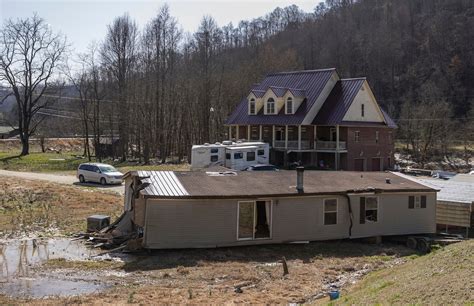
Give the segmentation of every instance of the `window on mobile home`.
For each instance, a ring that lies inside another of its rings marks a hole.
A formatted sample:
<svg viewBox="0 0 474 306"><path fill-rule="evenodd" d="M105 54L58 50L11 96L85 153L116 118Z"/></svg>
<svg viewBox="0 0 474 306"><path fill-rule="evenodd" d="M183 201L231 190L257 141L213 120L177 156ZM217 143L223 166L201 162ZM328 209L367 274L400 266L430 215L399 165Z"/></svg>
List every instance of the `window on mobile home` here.
<svg viewBox="0 0 474 306"><path fill-rule="evenodd" d="M263 150L258 150L257 152L258 156L266 155L265 154L265 150L261 149Z"/></svg>
<svg viewBox="0 0 474 306"><path fill-rule="evenodd" d="M427 208L426 207L426 196L422 195L423 196L409 196L408 208L411 209Z"/></svg>
<svg viewBox="0 0 474 306"><path fill-rule="evenodd" d="M337 199L325 199L324 202L324 225L332 225L337 224L337 212L338 204Z"/></svg>
<svg viewBox="0 0 474 306"><path fill-rule="evenodd" d="M361 197L360 200L360 224L364 224L367 222L377 222L378 220L378 198L376 197Z"/></svg>
<svg viewBox="0 0 474 306"><path fill-rule="evenodd" d="M234 153L234 159L242 159L243 157L243 153Z"/></svg>
<svg viewBox="0 0 474 306"><path fill-rule="evenodd" d="M217 162L218 160L218 155L211 155L210 157L210 161L213 162Z"/></svg>
<svg viewBox="0 0 474 306"><path fill-rule="evenodd" d="M247 152L246 156L246 160L249 161L255 161L255 152Z"/></svg>

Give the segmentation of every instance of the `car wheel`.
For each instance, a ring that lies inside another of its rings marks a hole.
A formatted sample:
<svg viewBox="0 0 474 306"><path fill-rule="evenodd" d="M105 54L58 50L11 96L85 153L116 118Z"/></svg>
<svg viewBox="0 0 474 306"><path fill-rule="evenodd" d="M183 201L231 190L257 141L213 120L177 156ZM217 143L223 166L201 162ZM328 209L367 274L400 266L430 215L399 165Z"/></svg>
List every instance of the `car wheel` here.
<svg viewBox="0 0 474 306"><path fill-rule="evenodd" d="M100 184L102 185L106 185L106 179L102 177L100 180Z"/></svg>
<svg viewBox="0 0 474 306"><path fill-rule="evenodd" d="M85 183L85 179L83 175L79 175L79 179L80 183Z"/></svg>

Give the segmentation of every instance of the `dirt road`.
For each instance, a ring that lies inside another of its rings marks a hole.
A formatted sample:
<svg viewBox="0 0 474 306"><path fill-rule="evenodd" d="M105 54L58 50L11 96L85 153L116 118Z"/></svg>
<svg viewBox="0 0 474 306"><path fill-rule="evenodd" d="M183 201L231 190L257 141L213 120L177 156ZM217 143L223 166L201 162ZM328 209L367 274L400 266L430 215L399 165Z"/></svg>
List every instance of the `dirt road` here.
<svg viewBox="0 0 474 306"><path fill-rule="evenodd" d="M91 187L96 188L99 190L106 190L115 192L119 194L124 194L124 189L123 185L118 186L116 185L112 185L102 186L98 184L91 183L87 183L81 184L75 176L71 175L66 175L45 173L23 172L16 171L0 170L0 177L4 176L13 177L32 180L42 180L60 184L69 185L74 185L80 187Z"/></svg>

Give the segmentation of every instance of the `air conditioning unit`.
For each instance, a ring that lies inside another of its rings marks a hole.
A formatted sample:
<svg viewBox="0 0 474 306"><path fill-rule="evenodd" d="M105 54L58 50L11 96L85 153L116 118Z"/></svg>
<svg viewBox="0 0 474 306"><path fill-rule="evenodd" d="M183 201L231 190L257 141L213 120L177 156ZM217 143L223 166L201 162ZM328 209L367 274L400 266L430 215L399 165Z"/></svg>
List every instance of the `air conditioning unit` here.
<svg viewBox="0 0 474 306"><path fill-rule="evenodd" d="M110 217L105 215L92 215L87 218L87 231L90 232L97 232L110 225Z"/></svg>

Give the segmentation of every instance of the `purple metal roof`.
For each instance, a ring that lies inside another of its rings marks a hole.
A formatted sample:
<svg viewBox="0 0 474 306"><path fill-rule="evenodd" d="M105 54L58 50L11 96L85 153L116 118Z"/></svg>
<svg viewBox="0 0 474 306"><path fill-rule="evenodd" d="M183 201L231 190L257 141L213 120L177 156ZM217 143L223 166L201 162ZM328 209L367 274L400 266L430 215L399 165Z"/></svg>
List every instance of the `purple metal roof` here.
<svg viewBox="0 0 474 306"><path fill-rule="evenodd" d="M346 113L365 80L365 78L359 78L361 79L339 80L336 84L321 108L313 121L313 124L318 125L335 125L341 123Z"/></svg>
<svg viewBox="0 0 474 306"><path fill-rule="evenodd" d="M225 124L232 124L249 125L253 124L272 125L296 125L301 124L307 114L314 104L329 80L335 69L331 68L332 69L312 70L276 73L267 75L262 82L253 88L259 90L267 90L270 86L284 88L299 90L304 92L305 99L294 114L287 115L280 111L278 115L263 115L263 112L260 112L256 115L248 115L247 98L244 98L229 117Z"/></svg>
<svg viewBox="0 0 474 306"><path fill-rule="evenodd" d="M258 98L260 98L264 96L266 92L263 90L259 90L253 89L255 90L251 90L251 94L252 93Z"/></svg>
<svg viewBox="0 0 474 306"><path fill-rule="evenodd" d="M277 97L283 97L286 93L288 89L283 87L271 86L268 87L274 92Z"/></svg>
<svg viewBox="0 0 474 306"><path fill-rule="evenodd" d="M364 78L358 78L356 79L343 79L338 81L325 102L312 123L315 125L347 125L370 126L378 125L387 126L391 128L396 128L397 126L384 110L381 109L385 120L387 124L375 122L353 122L343 121L344 117L366 79Z"/></svg>

